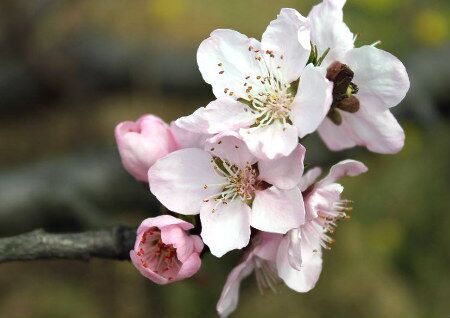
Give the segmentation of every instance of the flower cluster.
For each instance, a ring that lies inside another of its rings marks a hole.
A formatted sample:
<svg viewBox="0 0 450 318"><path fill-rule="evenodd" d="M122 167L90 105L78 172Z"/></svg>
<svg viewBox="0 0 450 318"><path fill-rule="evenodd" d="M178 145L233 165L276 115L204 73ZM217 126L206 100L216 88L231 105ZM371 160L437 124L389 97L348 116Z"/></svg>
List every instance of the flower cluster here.
<svg viewBox="0 0 450 318"><path fill-rule="evenodd" d="M150 190L167 210L168 214L145 220L138 229L136 244L130 255L133 263L143 275L158 284L164 284L193 276L200 267L203 244L218 258L233 250L243 250L243 260L230 273L217 306L220 315L225 317L237 307L240 281L254 271L260 288L273 288L279 281L298 292L308 292L317 283L322 267L322 250L329 248L338 221L349 217L351 201L342 199L343 186L337 182L341 177L358 175L367 171L367 166L355 160L344 160L332 166L327 176L319 181L320 168L312 168L305 172L304 161L307 151L301 143L303 137L316 131L330 150L335 151L361 145L373 152L391 154L401 150L404 143L404 132L389 109L401 102L409 88L409 79L403 64L391 54L377 48L377 43L355 48L356 37L343 22L344 0L323 0L305 17L293 9L282 9L277 18L271 22L259 41L232 30L218 29L200 44L197 55L199 69L205 81L211 85L216 99L187 116L178 119L169 125L153 115L144 116L136 122L125 122L118 125L115 134L123 165L137 180L149 183ZM180 215L181 220L171 215Z"/></svg>

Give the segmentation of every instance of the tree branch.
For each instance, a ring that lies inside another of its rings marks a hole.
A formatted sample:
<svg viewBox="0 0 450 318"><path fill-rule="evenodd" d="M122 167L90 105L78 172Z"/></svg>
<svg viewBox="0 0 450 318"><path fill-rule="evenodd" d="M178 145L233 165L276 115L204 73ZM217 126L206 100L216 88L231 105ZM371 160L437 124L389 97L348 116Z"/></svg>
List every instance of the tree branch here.
<svg viewBox="0 0 450 318"><path fill-rule="evenodd" d="M39 259L63 259L82 260L87 261L94 257L118 260L129 260L129 251L133 248L136 236L136 230L125 226L117 226L112 228L102 230L77 233L53 234L40 229L20 235L4 238L0 238L0 263L12 261L41 260Z"/></svg>

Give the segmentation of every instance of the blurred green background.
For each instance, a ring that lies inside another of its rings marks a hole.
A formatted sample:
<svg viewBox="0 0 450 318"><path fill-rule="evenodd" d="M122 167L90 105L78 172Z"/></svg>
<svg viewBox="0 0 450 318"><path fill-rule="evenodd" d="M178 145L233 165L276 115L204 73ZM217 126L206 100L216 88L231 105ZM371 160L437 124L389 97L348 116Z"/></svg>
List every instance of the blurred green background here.
<svg viewBox="0 0 450 318"><path fill-rule="evenodd" d="M282 7L294 7L306 15L315 1L218 0L108 0L1 0L0 9L0 236L7 236L42 227L52 231L77 231L121 223L136 227L142 219L157 213L157 205L144 186L138 184L122 170L114 144L113 131L115 124L151 112L169 121L188 113L212 99L211 87L203 83L195 61L196 47L215 28L231 28L257 38ZM239 308L234 317L450 317L450 195L450 105L450 2L446 0L350 0L345 9L345 19L353 32L359 34L357 45L383 41L380 47L395 54L406 64L413 85L407 99L394 110L407 134L405 149L395 157L372 154L360 149L330 154L317 137L307 139L308 162L326 167L343 158L349 157L364 161L371 170L361 177L345 180L345 197L355 201L353 218L339 226L334 247L325 253L323 273L315 289L307 294L297 294L281 286L277 294L260 294L252 277L243 283ZM220 259L206 257L201 271L194 279L164 287L154 285L145 279L127 262L96 260L89 263L66 261L41 261L0 265L0 317L215 317L215 305L228 272L240 258L237 252Z"/></svg>

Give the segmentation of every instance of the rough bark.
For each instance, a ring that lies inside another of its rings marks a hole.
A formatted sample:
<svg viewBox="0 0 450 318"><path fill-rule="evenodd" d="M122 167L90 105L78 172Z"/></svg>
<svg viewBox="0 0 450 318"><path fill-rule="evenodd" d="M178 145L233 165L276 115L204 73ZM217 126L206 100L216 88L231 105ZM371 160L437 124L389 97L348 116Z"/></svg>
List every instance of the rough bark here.
<svg viewBox="0 0 450 318"><path fill-rule="evenodd" d="M77 233L52 234L42 230L38 230L10 237L0 238L0 263L15 261L21 261L51 259L63 259L82 260L87 261L94 257L117 260L129 260L129 252L133 247L136 235L134 229L123 226L117 226L107 229Z"/></svg>

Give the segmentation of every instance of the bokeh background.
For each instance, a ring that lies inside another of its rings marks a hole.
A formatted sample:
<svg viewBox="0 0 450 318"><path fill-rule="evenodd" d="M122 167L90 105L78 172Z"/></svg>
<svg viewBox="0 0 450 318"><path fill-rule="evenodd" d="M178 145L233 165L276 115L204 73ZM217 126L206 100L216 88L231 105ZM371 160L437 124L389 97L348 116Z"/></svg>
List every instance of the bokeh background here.
<svg viewBox="0 0 450 318"><path fill-rule="evenodd" d="M127 0L0 0L0 237L17 234L39 227L56 232L94 229L119 223L137 226L142 219L155 214L158 207L146 188L127 175L121 166L112 135L115 124L151 112L169 121L188 113L212 100L211 88L202 81L194 56L198 45L215 28L231 28L257 38L282 7L295 7L306 15L315 1L283 0L278 1L258 0ZM412 83L411 91L404 102L393 110L406 130L406 146L400 154L393 156L376 155L360 149L330 154L317 137L308 138L308 162L326 167L343 158L349 157L364 161L371 170L365 175L344 181L346 197L355 200L352 220L341 223L335 236L337 243L325 253L323 273L315 289L307 294L297 294L281 286L277 294L259 292L252 277L242 285L240 305L234 317L450 317L450 279L450 121L450 2L446 0L350 0L345 9L345 19L352 31L359 34L358 45L382 41L381 47L395 54L406 64ZM240 257L237 252L220 259L206 257L201 271L194 279L164 287L156 286L139 275L129 262L97 260L87 263L72 261L41 261L0 265L0 317L215 317L214 308L227 274Z"/></svg>

